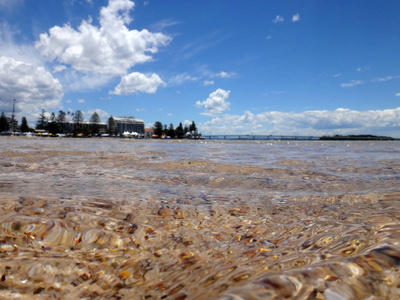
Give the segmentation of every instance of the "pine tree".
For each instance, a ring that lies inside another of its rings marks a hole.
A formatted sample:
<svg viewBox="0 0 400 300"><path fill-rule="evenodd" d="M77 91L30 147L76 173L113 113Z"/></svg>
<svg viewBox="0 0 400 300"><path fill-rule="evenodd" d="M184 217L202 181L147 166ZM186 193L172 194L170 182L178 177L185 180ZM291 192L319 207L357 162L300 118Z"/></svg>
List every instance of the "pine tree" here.
<svg viewBox="0 0 400 300"><path fill-rule="evenodd" d="M159 137L161 137L163 132L163 126L161 122L157 121L156 121L153 126L154 128L154 134L158 136Z"/></svg>
<svg viewBox="0 0 400 300"><path fill-rule="evenodd" d="M26 117L22 117L20 129L21 132L29 132L30 130L29 126L28 125Z"/></svg>
<svg viewBox="0 0 400 300"><path fill-rule="evenodd" d="M7 119L3 111L0 118L0 132L10 131L10 127Z"/></svg>
<svg viewBox="0 0 400 300"><path fill-rule="evenodd" d="M74 115L73 117L74 127L74 134L82 133L80 132L82 129L82 124L84 119L82 111L78 110L77 110Z"/></svg>
<svg viewBox="0 0 400 300"><path fill-rule="evenodd" d="M190 133L196 133L197 132L197 128L194 121L192 121L192 123L189 128Z"/></svg>
<svg viewBox="0 0 400 300"><path fill-rule="evenodd" d="M175 133L178 138L183 138L185 134L182 124L183 123L179 123L179 126L176 128Z"/></svg>
<svg viewBox="0 0 400 300"><path fill-rule="evenodd" d="M90 126L92 134L97 134L99 133L101 120L97 112L94 112L91 117L90 120Z"/></svg>
<svg viewBox="0 0 400 300"><path fill-rule="evenodd" d="M111 115L108 120L108 132L110 136L114 135L116 131L115 125L115 121L113 117Z"/></svg>
<svg viewBox="0 0 400 300"><path fill-rule="evenodd" d="M36 129L43 129L41 130L47 129L47 123L48 121L46 116L45 111L46 110L42 109L42 113L40 114L38 119L37 120Z"/></svg>
<svg viewBox="0 0 400 300"><path fill-rule="evenodd" d="M170 125L167 130L167 136L171 136L169 137L173 138L175 137L175 131L174 127L172 123L170 123Z"/></svg>

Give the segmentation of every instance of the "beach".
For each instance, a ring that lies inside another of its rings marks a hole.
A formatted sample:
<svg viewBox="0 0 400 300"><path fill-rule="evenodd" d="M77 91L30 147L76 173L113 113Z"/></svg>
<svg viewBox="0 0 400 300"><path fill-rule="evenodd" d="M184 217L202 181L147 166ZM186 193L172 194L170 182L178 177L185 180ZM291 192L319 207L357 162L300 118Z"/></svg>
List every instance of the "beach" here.
<svg viewBox="0 0 400 300"><path fill-rule="evenodd" d="M338 299L396 299L400 297L400 153L399 142L299 141L265 141L161 140L50 138L0 137L0 297L22 299Z"/></svg>

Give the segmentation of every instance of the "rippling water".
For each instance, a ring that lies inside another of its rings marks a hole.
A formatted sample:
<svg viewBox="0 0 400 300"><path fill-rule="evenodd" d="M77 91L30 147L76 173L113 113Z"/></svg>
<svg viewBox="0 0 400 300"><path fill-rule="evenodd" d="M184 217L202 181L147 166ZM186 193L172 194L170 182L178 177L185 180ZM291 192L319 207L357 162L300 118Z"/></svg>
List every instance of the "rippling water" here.
<svg viewBox="0 0 400 300"><path fill-rule="evenodd" d="M0 137L0 297L24 299L243 299L394 299L400 298L400 188L400 146L399 142L237 141L171 141L103 139L65 139Z"/></svg>

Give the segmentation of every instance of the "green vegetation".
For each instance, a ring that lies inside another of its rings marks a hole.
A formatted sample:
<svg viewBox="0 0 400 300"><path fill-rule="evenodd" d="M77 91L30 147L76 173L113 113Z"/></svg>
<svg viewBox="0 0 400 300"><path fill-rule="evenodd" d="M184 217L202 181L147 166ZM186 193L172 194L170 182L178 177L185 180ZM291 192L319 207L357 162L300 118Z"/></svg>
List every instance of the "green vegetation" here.
<svg viewBox="0 0 400 300"><path fill-rule="evenodd" d="M115 120L114 119L111 115L108 120L108 134L111 136L116 134Z"/></svg>
<svg viewBox="0 0 400 300"><path fill-rule="evenodd" d="M156 121L153 126L153 131L154 137L162 138L163 137L176 138L180 138L179 139L188 137L189 138L200 138L202 134L198 133L196 125L194 121L188 126L189 125L182 126L182 122L179 123L178 127L174 128L174 126L171 122L169 126L166 124L163 125L160 121Z"/></svg>
<svg viewBox="0 0 400 300"><path fill-rule="evenodd" d="M0 118L0 132L2 132L9 131L10 129L8 121L3 111Z"/></svg>
<svg viewBox="0 0 400 300"><path fill-rule="evenodd" d="M27 119L24 117L22 117L20 129L21 132L28 132L32 131L31 127L30 129L27 122Z"/></svg>

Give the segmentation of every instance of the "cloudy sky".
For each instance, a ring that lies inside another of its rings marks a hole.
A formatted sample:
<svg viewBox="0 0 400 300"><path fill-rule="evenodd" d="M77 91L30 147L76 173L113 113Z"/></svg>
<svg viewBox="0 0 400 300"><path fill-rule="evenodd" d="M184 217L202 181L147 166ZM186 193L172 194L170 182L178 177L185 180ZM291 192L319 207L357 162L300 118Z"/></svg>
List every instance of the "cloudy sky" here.
<svg viewBox="0 0 400 300"><path fill-rule="evenodd" d="M0 111L11 114L13 99L16 99L17 118L27 117L30 124L34 125L41 110L49 112L82 110L87 121L96 110L104 123L109 116L136 116L150 126L156 121L176 126L181 122L194 120L203 134L287 134L310 135L339 134L374 134L400 137L400 0L254 0L250 1L218 0L167 1L163 0L134 1L126 0L0 0Z"/></svg>

